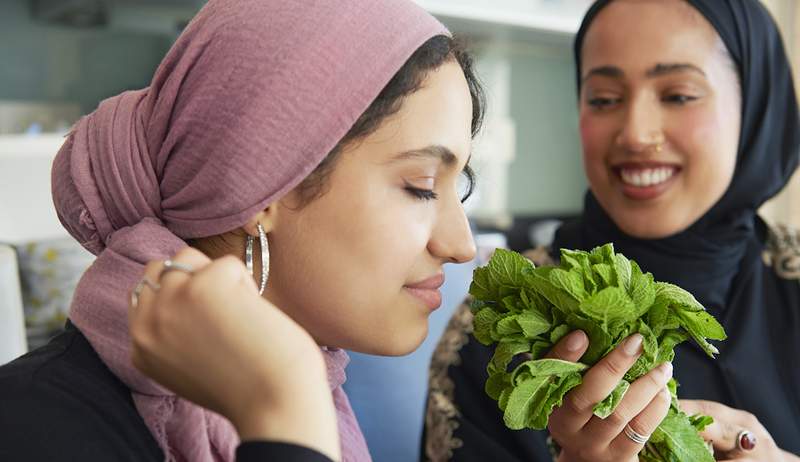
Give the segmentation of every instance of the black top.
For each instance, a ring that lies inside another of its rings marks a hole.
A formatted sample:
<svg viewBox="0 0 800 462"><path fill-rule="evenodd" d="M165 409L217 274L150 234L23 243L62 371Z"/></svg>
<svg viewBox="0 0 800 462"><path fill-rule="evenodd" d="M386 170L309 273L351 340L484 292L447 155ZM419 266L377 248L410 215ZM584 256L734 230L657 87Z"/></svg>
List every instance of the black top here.
<svg viewBox="0 0 800 462"><path fill-rule="evenodd" d="M33 351L0 368L0 461L7 462L106 461L161 462L165 460L164 454L137 411L128 388L105 366L80 331L69 322L65 331L43 347ZM329 458L313 450L289 444L259 441L242 443L237 449L237 462L274 461L330 462Z"/></svg>
<svg viewBox="0 0 800 462"><path fill-rule="evenodd" d="M800 349L800 234L780 228L767 233L761 224L758 234L761 245L750 247L747 258L759 262L745 272L749 277L737 279L734 291L748 293L749 306L740 305L718 312L729 336L727 340L717 343L721 353L713 361L690 340L676 347L673 376L680 382L679 398L712 400L753 413L770 433L781 449L800 455L800 376L797 365ZM485 394L486 368L494 349L480 344L470 334L472 317L467 307L463 305L452 319L433 357L423 450L423 460L491 461L496 462L551 461L546 431L513 431L506 428L498 404Z"/></svg>

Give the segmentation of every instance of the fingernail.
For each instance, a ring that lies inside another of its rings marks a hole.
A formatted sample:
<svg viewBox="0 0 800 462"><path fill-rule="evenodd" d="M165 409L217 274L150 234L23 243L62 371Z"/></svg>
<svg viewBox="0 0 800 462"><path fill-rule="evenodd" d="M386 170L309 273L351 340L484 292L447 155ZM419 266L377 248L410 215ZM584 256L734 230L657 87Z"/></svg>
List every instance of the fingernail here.
<svg viewBox="0 0 800 462"><path fill-rule="evenodd" d="M568 351L573 352L578 351L584 344L584 335L582 331L575 331L568 335L565 346Z"/></svg>
<svg viewBox="0 0 800 462"><path fill-rule="evenodd" d="M637 333L628 338L625 342L624 346L624 350L628 355L633 356L639 353L643 338L642 335Z"/></svg>

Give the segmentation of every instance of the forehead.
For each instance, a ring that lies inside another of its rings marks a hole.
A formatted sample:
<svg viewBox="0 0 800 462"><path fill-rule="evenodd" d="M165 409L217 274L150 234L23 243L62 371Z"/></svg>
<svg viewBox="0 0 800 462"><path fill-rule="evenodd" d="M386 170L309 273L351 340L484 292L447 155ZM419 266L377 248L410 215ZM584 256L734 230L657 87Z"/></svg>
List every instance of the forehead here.
<svg viewBox="0 0 800 462"><path fill-rule="evenodd" d="M721 40L712 25L696 10L684 0L616 0L601 11L593 21L584 39L581 58L584 69L600 65L612 65L631 70L642 70L663 62L684 62L704 67L720 53L715 53L721 45Z"/></svg>
<svg viewBox="0 0 800 462"><path fill-rule="evenodd" d="M377 130L355 145L369 148L373 156L377 153L382 153L384 157L372 157L379 163L400 152L425 148L429 146L442 146L454 153L462 162L469 154L471 143L472 102L468 86L461 67L454 61L448 61L427 75L420 89L404 98L398 111L385 119Z"/></svg>

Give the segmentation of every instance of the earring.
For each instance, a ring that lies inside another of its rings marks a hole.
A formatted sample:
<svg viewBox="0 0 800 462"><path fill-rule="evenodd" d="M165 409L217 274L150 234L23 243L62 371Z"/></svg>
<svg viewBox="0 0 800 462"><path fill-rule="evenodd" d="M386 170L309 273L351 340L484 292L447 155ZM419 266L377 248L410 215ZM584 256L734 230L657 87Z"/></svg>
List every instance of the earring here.
<svg viewBox="0 0 800 462"><path fill-rule="evenodd" d="M268 241L264 229L260 223L258 223L257 228L259 235L259 242L261 249L261 277L259 294L263 294L266 287L269 271L269 252ZM246 251L245 260L246 266L252 277L254 272L253 267L253 253L254 237L249 235L248 234L246 242Z"/></svg>

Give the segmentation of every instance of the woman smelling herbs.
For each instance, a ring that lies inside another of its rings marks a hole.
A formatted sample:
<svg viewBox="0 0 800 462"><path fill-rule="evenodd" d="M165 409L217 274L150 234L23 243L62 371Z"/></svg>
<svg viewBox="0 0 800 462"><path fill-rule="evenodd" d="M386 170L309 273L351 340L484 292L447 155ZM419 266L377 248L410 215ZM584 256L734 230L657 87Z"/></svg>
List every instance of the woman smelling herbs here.
<svg viewBox="0 0 800 462"><path fill-rule="evenodd" d="M60 219L73 236L99 256L77 287L66 332L44 347L0 368L0 460L50 461L69 460L103 461L370 460L366 445L342 387L347 356L340 347L373 354L400 355L414 350L426 336L428 315L439 305L443 264L471 260L475 251L457 185L467 166L472 136L481 123L481 94L468 57L439 22L411 2L403 0L210 0L175 43L148 88L111 98L77 124L53 164L53 197Z"/></svg>
<svg viewBox="0 0 800 462"><path fill-rule="evenodd" d="M608 242L659 280L687 288L723 325L728 335L715 361L689 341L677 347L673 366L667 363L634 382L613 414L603 420L593 415L592 408L609 394L641 353L641 336L633 335L583 375L583 383L566 395L564 405L554 410L549 423L549 435L559 448L558 461L633 461L669 408L664 386L673 374L680 384L683 411L711 415L715 422L702 435L712 443L718 460L797 461L800 447L800 369L793 367L800 352L800 274L791 263L799 251L797 233L770 228L757 216L756 209L785 185L797 166L800 132L797 105L789 64L774 22L757 0L605 0L596 2L586 16L575 43L584 164L590 187L581 219L560 228L552 248L532 254L537 264L551 264L561 248L588 250ZM468 336L472 315L465 306L453 318L432 361L423 458L435 461L550 461L546 432L507 430L496 402L485 394L484 385L492 351ZM585 334L577 330L557 344L549 356L577 362L588 348Z"/></svg>

